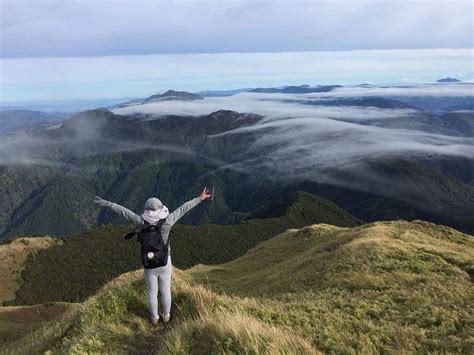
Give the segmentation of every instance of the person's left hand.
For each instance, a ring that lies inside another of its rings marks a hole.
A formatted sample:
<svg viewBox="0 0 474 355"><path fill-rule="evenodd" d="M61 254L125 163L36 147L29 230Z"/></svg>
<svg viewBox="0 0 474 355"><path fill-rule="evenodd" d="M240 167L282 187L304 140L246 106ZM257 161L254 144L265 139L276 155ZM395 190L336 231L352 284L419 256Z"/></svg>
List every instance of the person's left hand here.
<svg viewBox="0 0 474 355"><path fill-rule="evenodd" d="M102 207L109 207L113 204L111 202L103 199L98 196L95 196L94 203L99 204L101 208Z"/></svg>
<svg viewBox="0 0 474 355"><path fill-rule="evenodd" d="M206 186L203 191L200 195L199 197L201 201L203 201L211 197L211 193L210 192L208 188L207 190Z"/></svg>

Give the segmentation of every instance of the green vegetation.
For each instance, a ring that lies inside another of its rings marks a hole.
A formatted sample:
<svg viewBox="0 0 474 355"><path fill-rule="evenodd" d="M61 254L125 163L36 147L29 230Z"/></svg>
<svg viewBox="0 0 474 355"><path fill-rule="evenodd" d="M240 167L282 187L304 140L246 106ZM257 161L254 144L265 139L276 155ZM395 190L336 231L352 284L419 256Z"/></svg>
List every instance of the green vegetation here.
<svg viewBox="0 0 474 355"><path fill-rule="evenodd" d="M33 200L44 188L50 184L53 179L61 173L60 169L56 167L46 166L36 166L32 168L28 165L9 166L0 166L0 196L3 196L0 200L0 242L2 235L6 234L10 229L17 224L23 213L32 213L31 209L35 209L36 205L30 205L30 208L22 207L25 201ZM36 234L32 231L30 234ZM15 235L22 235L20 233Z"/></svg>
<svg viewBox="0 0 474 355"><path fill-rule="evenodd" d="M376 223L350 228L344 228L321 224L286 231L260 244L241 257L228 263L212 266L198 265L186 271L174 269L172 318L171 323L154 328L149 324L145 287L141 270L124 274L109 283L79 307L71 308L57 322L49 324L0 349L1 353L42 353L47 351L51 354L76 353L144 353L169 354L247 353L256 354L329 352L346 354L365 353L473 353L474 312L472 276L474 272L474 239L449 228L419 221L413 222L395 221Z"/></svg>
<svg viewBox="0 0 474 355"><path fill-rule="evenodd" d="M235 212L229 206L224 189L226 183L236 184L238 174L228 172L212 173L214 166L188 161L169 162L167 155L147 151L139 153L119 153L71 161L71 168L66 172L56 169L39 168L28 175L29 168L0 168L0 193L8 198L0 202L0 225L5 226L0 232L0 240L22 235L52 235L64 237L73 234L82 233L94 226L107 223L123 224L124 220L109 211L101 211L92 201L96 194L115 202L122 204L135 211L141 211L145 200L157 194L171 209L198 195L205 185L215 186L219 199L205 208L197 209L195 214L184 217L182 223L207 223L211 221L218 221L222 223L235 223L246 213Z"/></svg>
<svg viewBox="0 0 474 355"><path fill-rule="evenodd" d="M39 252L28 258L25 269L22 273L23 283L17 292L13 305L28 305L56 301L80 302L97 292L103 284L121 274L141 267L139 256L139 245L134 240L126 241L122 238L130 227L107 225L83 234L72 236L65 239L63 244ZM298 228L315 223L328 223L341 226L355 226L362 223L332 203L316 196L304 193L297 193L277 203L275 217L271 218L244 221L237 225L220 225L212 224L196 226L177 225L173 227L171 238L172 257L174 265L180 268L186 268L199 263L214 264L226 262L242 255L260 242L268 239L289 228ZM273 208L265 208L268 213ZM265 217L259 212L258 217Z"/></svg>

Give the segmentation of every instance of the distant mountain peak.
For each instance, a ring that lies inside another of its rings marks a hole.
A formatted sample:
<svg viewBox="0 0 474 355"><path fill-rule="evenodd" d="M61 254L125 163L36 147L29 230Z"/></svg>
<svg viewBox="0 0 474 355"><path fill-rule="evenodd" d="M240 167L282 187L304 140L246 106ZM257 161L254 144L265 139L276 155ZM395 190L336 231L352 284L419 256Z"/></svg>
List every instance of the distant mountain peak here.
<svg viewBox="0 0 474 355"><path fill-rule="evenodd" d="M355 226L359 225L363 222L346 211L340 208L335 204L319 196L309 193L301 191L296 191L281 199L272 201L265 206L256 210L246 217L245 220L259 219L276 218L284 216L287 218L293 218L297 217L307 221L307 224L316 223L326 223L339 226Z"/></svg>
<svg viewBox="0 0 474 355"><path fill-rule="evenodd" d="M68 121L80 118L88 117L89 118L99 118L110 117L115 115L113 112L106 108L94 108L96 109L85 110L73 115Z"/></svg>
<svg viewBox="0 0 474 355"><path fill-rule="evenodd" d="M181 101L200 100L204 99L202 96L184 91L167 90L167 91L162 94L159 94L153 95L149 97L141 102L143 104L162 101L169 101L176 100Z"/></svg>
<svg viewBox="0 0 474 355"><path fill-rule="evenodd" d="M287 86L280 88L271 87L269 88L256 88L249 91L249 92L260 93L280 93L299 94L319 92L327 92L331 91L336 88L341 87L340 85L319 85L315 87L312 87L306 84L302 85L296 86Z"/></svg>
<svg viewBox="0 0 474 355"><path fill-rule="evenodd" d="M236 112L237 111L221 109L210 113L206 116L213 117L230 116L235 117L240 116L240 113Z"/></svg>
<svg viewBox="0 0 474 355"><path fill-rule="evenodd" d="M61 129L66 130L72 130L77 131L80 127L80 130L90 130L98 124L109 122L117 116L113 112L106 108L97 108L79 112L71 117L62 124Z"/></svg>
<svg viewBox="0 0 474 355"><path fill-rule="evenodd" d="M447 77L445 78L439 79L435 82L444 83L448 83L461 82L461 80L455 78Z"/></svg>

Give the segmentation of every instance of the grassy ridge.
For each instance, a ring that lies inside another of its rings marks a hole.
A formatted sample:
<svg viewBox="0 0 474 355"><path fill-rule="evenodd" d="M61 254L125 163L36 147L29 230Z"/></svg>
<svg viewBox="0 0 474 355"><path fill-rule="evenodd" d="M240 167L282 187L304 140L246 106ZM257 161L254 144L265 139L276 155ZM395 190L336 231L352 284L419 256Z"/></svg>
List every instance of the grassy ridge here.
<svg viewBox="0 0 474 355"><path fill-rule="evenodd" d="M188 274L214 291L245 298L250 297L258 300L258 305L249 305L249 309L262 320L287 330L293 330L321 350L338 353L363 352L461 352L468 353L473 351L474 317L472 276L474 272L474 241L472 237L449 228L424 222L379 222L349 229L325 225L316 225L297 230L291 230L260 244L243 256L226 264L214 266L199 265L188 270Z"/></svg>
<svg viewBox="0 0 474 355"><path fill-rule="evenodd" d="M107 225L84 234L68 237L62 245L38 252L35 256L28 259L23 275L23 283L17 293L14 305L25 305L56 301L79 302L92 295L105 283L121 274L141 267L139 257L138 244L134 240L126 241L122 238L130 227ZM341 226L351 226L360 225L360 221L327 200L305 193L297 193L282 201L277 206L287 206L276 213L276 217L244 221L237 225L216 225L212 224L196 226L177 225L173 227L171 244L173 263L180 268L186 268L199 263L214 264L226 262L242 255L260 242L268 239L289 228L298 228L315 223L328 223ZM44 287L45 283L51 287Z"/></svg>
<svg viewBox="0 0 474 355"><path fill-rule="evenodd" d="M217 295L198 285L193 285L183 272L175 269L173 287L173 318L169 324L154 328L150 327L146 302L146 293L141 271L124 274L103 287L96 295L90 298L80 306L70 310L55 324L49 324L16 342L0 347L1 353L40 353L47 352L51 354L78 353L108 353L112 354L133 353L181 354L240 353L275 354L275 352L312 354L317 353L306 340L300 337L266 323L245 312L243 307L228 307L241 302L238 298Z"/></svg>
<svg viewBox="0 0 474 355"><path fill-rule="evenodd" d="M199 265L185 271L174 269L172 321L153 330L149 325L144 281L140 270L120 275L80 306L66 312L61 320L36 331L16 342L0 349L2 353L26 353L47 351L51 354L76 353L144 353L172 354L245 353L263 354L286 353L316 353L320 350L331 353L472 353L474 349L473 334L474 329L473 286L471 278L474 270L474 242L472 237L449 228L424 222L392 221L375 223L352 228L343 228L322 224L286 231L254 248L240 258L224 264L212 266Z"/></svg>

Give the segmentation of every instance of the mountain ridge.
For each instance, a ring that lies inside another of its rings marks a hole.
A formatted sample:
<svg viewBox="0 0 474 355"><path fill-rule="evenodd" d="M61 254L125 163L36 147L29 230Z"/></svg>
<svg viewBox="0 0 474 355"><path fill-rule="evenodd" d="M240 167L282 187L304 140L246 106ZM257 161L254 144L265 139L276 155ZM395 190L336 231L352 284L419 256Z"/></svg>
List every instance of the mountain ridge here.
<svg viewBox="0 0 474 355"><path fill-rule="evenodd" d="M200 95L183 91L167 90L165 93L153 95L143 100L140 104L145 104L162 101L171 101L175 100L182 101L199 100L203 100L205 98Z"/></svg>
<svg viewBox="0 0 474 355"><path fill-rule="evenodd" d="M271 88L257 88L249 90L248 92L261 93L279 93L300 94L308 93L325 92L329 92L334 89L342 87L341 85L319 85L315 87L312 87L308 85L304 84L299 86L285 86L281 88L269 87Z"/></svg>
<svg viewBox="0 0 474 355"><path fill-rule="evenodd" d="M462 81L456 78L448 77L446 77L444 78L439 79L435 82L442 83L457 83Z"/></svg>

